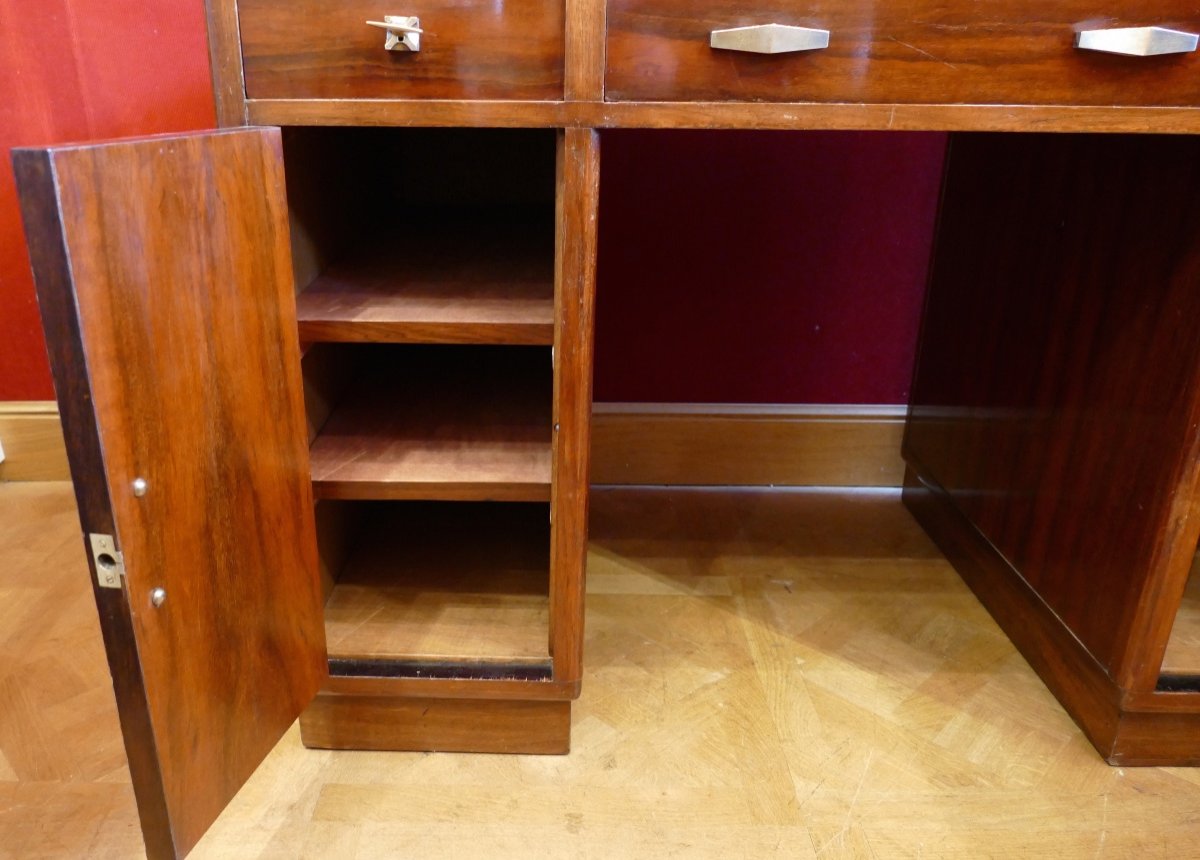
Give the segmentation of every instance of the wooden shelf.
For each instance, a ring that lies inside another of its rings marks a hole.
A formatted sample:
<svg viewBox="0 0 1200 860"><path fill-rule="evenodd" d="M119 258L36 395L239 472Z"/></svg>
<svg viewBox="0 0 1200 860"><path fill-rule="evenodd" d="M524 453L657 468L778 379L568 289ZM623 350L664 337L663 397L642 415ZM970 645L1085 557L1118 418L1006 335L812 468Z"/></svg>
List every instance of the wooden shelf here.
<svg viewBox="0 0 1200 860"><path fill-rule="evenodd" d="M338 348L358 351L363 379L338 403L317 433L310 450L314 494L318 498L357 499L434 499L470 501L549 501L551 477L552 370L549 349L529 347L394 346Z"/></svg>
<svg viewBox="0 0 1200 860"><path fill-rule="evenodd" d="M548 630L549 510L545 504L404 503L372 505L359 547L346 564L327 601L325 619L330 660L534 663L549 661Z"/></svg>
<svg viewBox="0 0 1200 860"><path fill-rule="evenodd" d="M1200 676L1200 555L1196 556L1190 575L1186 591L1169 639L1160 674L1171 675L1187 675Z"/></svg>
<svg viewBox="0 0 1200 860"><path fill-rule="evenodd" d="M321 273L296 299L301 341L425 343L552 344L554 319L553 230L544 224L519 225L506 227L452 227L453 235L420 235L398 229L394 235L379 239Z"/></svg>

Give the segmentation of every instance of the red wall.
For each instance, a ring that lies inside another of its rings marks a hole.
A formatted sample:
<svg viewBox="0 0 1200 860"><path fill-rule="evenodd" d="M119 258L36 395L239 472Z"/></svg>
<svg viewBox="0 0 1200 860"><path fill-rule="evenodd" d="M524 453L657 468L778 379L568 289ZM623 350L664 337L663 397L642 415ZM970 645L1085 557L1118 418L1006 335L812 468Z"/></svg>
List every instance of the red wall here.
<svg viewBox="0 0 1200 860"><path fill-rule="evenodd" d="M944 143L942 135L605 131L595 394L601 400L732 402L904 402L907 394ZM7 154L9 147L211 127L214 121L202 0L0 0L0 191L0 400L48 399L53 396Z"/></svg>
<svg viewBox="0 0 1200 860"><path fill-rule="evenodd" d="M211 127L215 125L202 0L0 0L0 147L4 162L0 167L0 400L50 399L53 395L8 155L10 147Z"/></svg>
<svg viewBox="0 0 1200 860"><path fill-rule="evenodd" d="M603 132L595 394L597 400L781 403L906 403L930 252L946 141L944 134L813 132L669 132L632 130Z"/></svg>

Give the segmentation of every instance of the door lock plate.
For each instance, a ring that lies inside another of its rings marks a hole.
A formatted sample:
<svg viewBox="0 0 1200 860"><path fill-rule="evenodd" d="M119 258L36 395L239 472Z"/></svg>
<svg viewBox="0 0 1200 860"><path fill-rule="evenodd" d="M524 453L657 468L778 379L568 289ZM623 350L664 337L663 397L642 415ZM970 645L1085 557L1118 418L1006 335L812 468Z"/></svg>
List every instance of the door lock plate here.
<svg viewBox="0 0 1200 860"><path fill-rule="evenodd" d="M96 575L100 587L118 589L122 588L122 582L125 573L123 557L122 553L116 551L114 538L110 535L97 534L91 533L89 538Z"/></svg>

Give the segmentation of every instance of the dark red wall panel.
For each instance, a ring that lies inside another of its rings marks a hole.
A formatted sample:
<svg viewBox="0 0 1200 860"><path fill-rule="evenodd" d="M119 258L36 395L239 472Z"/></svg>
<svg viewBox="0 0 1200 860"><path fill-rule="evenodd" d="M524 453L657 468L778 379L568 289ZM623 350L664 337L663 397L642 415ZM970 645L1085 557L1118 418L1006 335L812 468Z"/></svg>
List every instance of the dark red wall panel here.
<svg viewBox="0 0 1200 860"><path fill-rule="evenodd" d="M0 148L5 162L0 167L0 400L50 399L53 395L8 154L11 147L211 127L215 122L202 0L0 0Z"/></svg>
<svg viewBox="0 0 1200 860"><path fill-rule="evenodd" d="M945 135L905 133L637 131L603 132L595 394L598 400L778 403L906 403L929 260L946 140Z"/></svg>

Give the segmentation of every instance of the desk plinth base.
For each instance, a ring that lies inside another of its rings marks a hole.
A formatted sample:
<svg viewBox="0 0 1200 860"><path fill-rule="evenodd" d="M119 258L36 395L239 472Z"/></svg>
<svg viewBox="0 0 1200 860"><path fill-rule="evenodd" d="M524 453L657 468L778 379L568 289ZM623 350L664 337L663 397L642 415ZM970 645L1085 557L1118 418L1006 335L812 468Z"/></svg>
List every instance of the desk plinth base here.
<svg viewBox="0 0 1200 860"><path fill-rule="evenodd" d="M1121 688L1024 580L1019 572L992 546L957 508L947 493L922 481L910 465L906 473L903 502L1032 667L1108 763L1123 766L1200 766L1200 692L1165 692L1135 693Z"/></svg>
<svg viewBox="0 0 1200 860"><path fill-rule="evenodd" d="M567 754L570 748L571 702L477 699L410 698L344 695L321 693L300 717L302 743L311 748L350 750L459 752L523 754Z"/></svg>

